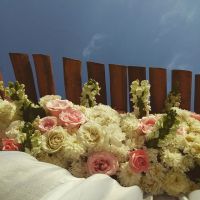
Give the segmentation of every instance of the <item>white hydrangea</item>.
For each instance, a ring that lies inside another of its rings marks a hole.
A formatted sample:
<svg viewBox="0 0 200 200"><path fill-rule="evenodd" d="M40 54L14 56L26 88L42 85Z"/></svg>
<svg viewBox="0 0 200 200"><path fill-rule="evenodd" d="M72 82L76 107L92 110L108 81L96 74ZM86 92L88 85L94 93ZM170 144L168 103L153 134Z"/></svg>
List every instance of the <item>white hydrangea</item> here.
<svg viewBox="0 0 200 200"><path fill-rule="evenodd" d="M135 116L134 114L128 113L127 114L123 114L119 115L121 116L120 126L123 132L126 134L127 138L132 138L136 136L137 134L137 130L139 126L140 122L139 121Z"/></svg>
<svg viewBox="0 0 200 200"><path fill-rule="evenodd" d="M18 121L13 121L6 130L5 133L8 138L10 138L15 139L16 143L20 144L23 143L26 138L26 133L23 133L21 130L24 125L24 121L16 120Z"/></svg>
<svg viewBox="0 0 200 200"><path fill-rule="evenodd" d="M163 187L164 191L168 193L170 195L175 196L179 196L181 194L185 194L189 192L190 190L190 181L187 177L186 174L178 172L179 171L172 171L174 170L170 171L166 174L163 184Z"/></svg>
<svg viewBox="0 0 200 200"><path fill-rule="evenodd" d="M128 187L128 186L139 185L141 180L142 175L140 174L142 173L135 173L130 169L129 164L127 161L126 163L122 163L120 166L120 168L117 174L117 177L121 185Z"/></svg>
<svg viewBox="0 0 200 200"><path fill-rule="evenodd" d="M66 137L63 147L60 153L61 155L61 157L63 157L68 160L78 160L82 154L83 155L85 153L85 149L82 143L77 139L76 135L71 135L67 134Z"/></svg>
<svg viewBox="0 0 200 200"><path fill-rule="evenodd" d="M141 184L142 189L147 193L149 193L155 195L162 194L163 192L163 187L162 189L163 183L163 182L165 178L166 169L159 163L153 163L155 164L151 164L149 169L145 175L145 176L142 177Z"/></svg>
<svg viewBox="0 0 200 200"><path fill-rule="evenodd" d="M170 168L174 168L172 169L177 170L183 172L187 171L194 166L194 162L192 158L189 156L185 156L178 152L171 152L167 149L163 151L161 159L165 166L166 166Z"/></svg>
<svg viewBox="0 0 200 200"><path fill-rule="evenodd" d="M42 106L46 111L46 106L47 102L48 102L52 100L61 99L61 96L57 95L46 95L42 97L41 97L39 101L39 105Z"/></svg>
<svg viewBox="0 0 200 200"><path fill-rule="evenodd" d="M56 153L52 154L49 154L45 152L43 152L39 154L35 157L40 161L45 162L59 166L63 168L67 168L69 167L68 162L64 158L60 156L61 155Z"/></svg>
<svg viewBox="0 0 200 200"><path fill-rule="evenodd" d="M81 178L86 178L88 175L86 164L86 163L79 160L80 161L73 161L71 164L71 165L68 170L70 171L70 173L76 177Z"/></svg>
<svg viewBox="0 0 200 200"><path fill-rule="evenodd" d="M92 153L93 152L97 152L104 151L109 152L116 156L119 162L124 162L126 161L128 157L128 153L130 150L129 146L123 145L120 147L114 146L116 145L110 145L105 143L101 143L101 144L94 145L92 148L88 148L88 155Z"/></svg>
<svg viewBox="0 0 200 200"><path fill-rule="evenodd" d="M9 101L0 99L0 130L3 130L7 128L11 122L15 119L15 114L16 116L17 109L15 104L10 102Z"/></svg>
<svg viewBox="0 0 200 200"><path fill-rule="evenodd" d="M110 145L113 145L117 147L121 147L122 145L122 143L125 139L125 135L122 131L120 127L116 124L111 124L109 125L104 127L105 133L104 139L104 143L106 143Z"/></svg>
<svg viewBox="0 0 200 200"><path fill-rule="evenodd" d="M85 114L88 119L89 120L93 121L97 123L102 126L106 126L113 123L119 124L120 120L120 118L118 112L111 108L110 106L100 104L98 105L93 107L89 109L88 110Z"/></svg>

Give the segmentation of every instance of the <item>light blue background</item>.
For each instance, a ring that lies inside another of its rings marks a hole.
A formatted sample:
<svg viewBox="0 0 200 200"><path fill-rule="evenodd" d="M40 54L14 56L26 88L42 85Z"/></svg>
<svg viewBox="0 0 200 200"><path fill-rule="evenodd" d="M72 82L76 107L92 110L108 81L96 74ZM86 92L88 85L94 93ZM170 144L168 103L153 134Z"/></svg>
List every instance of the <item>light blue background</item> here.
<svg viewBox="0 0 200 200"><path fill-rule="evenodd" d="M8 54L10 52L34 53L42 53L52 56L57 92L64 96L64 89L62 75L62 57L64 56L83 60L85 69L85 60L91 60L107 64L112 63L128 65L134 65L159 66L169 69L168 76L172 68L191 70L195 73L200 73L200 0L91 0L7 0L0 0L0 71L2 71L5 81L14 80L13 72ZM87 79L85 72L83 76L83 82ZM30 55L31 62L33 66L32 58Z"/></svg>

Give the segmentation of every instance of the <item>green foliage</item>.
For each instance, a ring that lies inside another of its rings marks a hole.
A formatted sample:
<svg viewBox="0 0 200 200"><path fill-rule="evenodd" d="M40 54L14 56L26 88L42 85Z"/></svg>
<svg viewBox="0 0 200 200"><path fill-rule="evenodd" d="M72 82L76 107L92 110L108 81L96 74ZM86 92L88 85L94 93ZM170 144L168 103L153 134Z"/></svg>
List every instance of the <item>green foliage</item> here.
<svg viewBox="0 0 200 200"><path fill-rule="evenodd" d="M158 137L156 138L150 139L150 140L146 142L146 146L149 148L154 148L158 147L158 143L160 139L161 140L165 138L165 136L169 134L170 133L170 129L176 124L179 123L176 117L177 117L177 114L175 110L171 109L171 110L167 112L167 115L164 115L162 119L162 123L160 123L160 126L158 130Z"/></svg>
<svg viewBox="0 0 200 200"><path fill-rule="evenodd" d="M3 82L0 83L0 92L4 94L4 98L9 100L15 102L19 110L22 114L21 114L25 122L31 122L38 116L42 117L46 116L45 111L41 106L37 105L30 101L25 93L25 88L24 84L20 84L17 80L15 83L11 82L8 83L8 87L4 87Z"/></svg>
<svg viewBox="0 0 200 200"><path fill-rule="evenodd" d="M179 91L179 85L178 83L174 85L172 89L168 95L166 100L165 101L165 105L164 112L170 111L169 110L173 107L179 107L181 102L181 95Z"/></svg>
<svg viewBox="0 0 200 200"><path fill-rule="evenodd" d="M26 138L22 146L22 151L25 151L26 148L31 149L32 149L31 138L32 134L33 135L35 131L35 129L31 123L27 122L26 122L23 127L21 131L21 132L26 133Z"/></svg>

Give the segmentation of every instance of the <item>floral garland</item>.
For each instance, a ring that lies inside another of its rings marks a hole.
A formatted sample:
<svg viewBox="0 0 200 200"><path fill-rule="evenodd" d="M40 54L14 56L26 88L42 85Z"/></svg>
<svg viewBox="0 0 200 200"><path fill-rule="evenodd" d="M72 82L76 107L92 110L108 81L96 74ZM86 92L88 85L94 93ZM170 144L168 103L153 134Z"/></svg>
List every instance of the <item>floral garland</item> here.
<svg viewBox="0 0 200 200"><path fill-rule="evenodd" d="M139 185L144 192L156 195L166 193L173 196L178 196L182 194L186 194L195 189L200 187L199 180L200 174L193 173L199 170L200 162L200 115L184 110L177 108L172 108L166 113L162 114L148 115L139 119L132 113L119 113L109 106L100 104L87 107L74 104L67 100L61 100L61 96L51 95L44 96L40 99L37 106L28 100L24 92L24 86L16 83L5 89L2 85L1 89L5 94L4 98L0 99L0 126L2 141L2 150L5 151L13 150L26 152L34 156L41 161L52 163L65 168L77 177L87 177L96 173L102 173L113 177L123 186ZM149 88L147 82L143 82L142 87ZM134 91L138 91L136 87L142 88L134 83ZM26 115L27 108L32 117ZM39 109L46 112L38 112ZM19 98L14 98L17 94ZM21 107L18 109L19 102Z"/></svg>

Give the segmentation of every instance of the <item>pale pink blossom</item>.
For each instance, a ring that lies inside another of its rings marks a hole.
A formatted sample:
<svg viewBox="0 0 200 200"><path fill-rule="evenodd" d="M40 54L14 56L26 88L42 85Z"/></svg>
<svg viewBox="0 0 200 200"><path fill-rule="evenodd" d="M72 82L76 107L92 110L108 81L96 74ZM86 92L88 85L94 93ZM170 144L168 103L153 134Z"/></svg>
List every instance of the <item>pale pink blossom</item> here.
<svg viewBox="0 0 200 200"><path fill-rule="evenodd" d="M138 149L140 150L131 151L129 155L129 165L133 172L138 173L144 172L148 171L149 167L149 163L148 156L145 150Z"/></svg>
<svg viewBox="0 0 200 200"><path fill-rule="evenodd" d="M147 134L151 132L153 130L154 126L156 123L158 119L157 118L153 116L148 116L150 117L144 117L140 120L140 124L138 128L138 131L142 132L143 134Z"/></svg>
<svg viewBox="0 0 200 200"><path fill-rule="evenodd" d="M52 100L48 102L47 102L46 106L47 110L51 113L51 115L58 117L59 114L63 111L64 111L70 107L74 106L72 105L74 104L70 101L66 100L54 99L56 100Z"/></svg>
<svg viewBox="0 0 200 200"><path fill-rule="evenodd" d="M116 174L117 171L119 167L118 161L116 157L112 154L108 152L96 152L92 154L91 154L88 159L87 162L87 166L88 170L91 175L94 174L100 173L103 174L112 175Z"/></svg>
<svg viewBox="0 0 200 200"><path fill-rule="evenodd" d="M45 132L50 130L54 128L55 126L56 128L57 122L57 118L53 116L49 116L45 117L39 120L39 124L38 127L41 132Z"/></svg>
<svg viewBox="0 0 200 200"><path fill-rule="evenodd" d="M68 129L79 128L82 123L83 125L86 121L86 118L84 114L80 111L74 108L69 108L59 114L59 122L60 124Z"/></svg>

